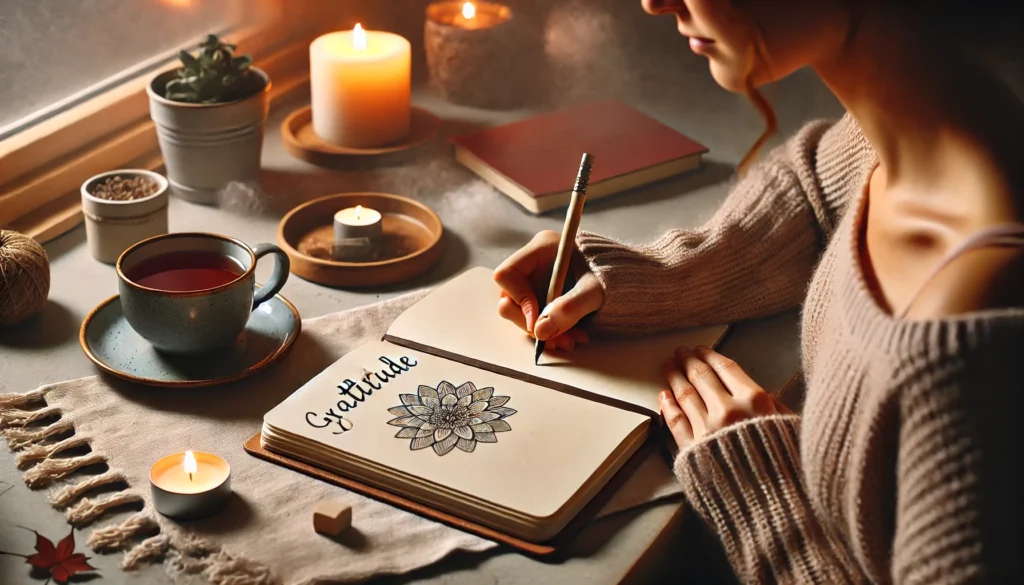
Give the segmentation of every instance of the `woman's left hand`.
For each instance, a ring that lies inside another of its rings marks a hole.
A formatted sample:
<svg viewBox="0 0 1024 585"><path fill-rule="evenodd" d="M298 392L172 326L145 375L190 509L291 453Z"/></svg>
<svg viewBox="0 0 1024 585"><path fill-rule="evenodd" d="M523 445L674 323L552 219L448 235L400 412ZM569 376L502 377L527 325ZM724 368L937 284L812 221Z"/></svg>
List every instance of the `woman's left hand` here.
<svg viewBox="0 0 1024 585"><path fill-rule="evenodd" d="M671 390L663 391L660 396L661 412L679 448L683 449L717 431L747 419L784 412L791 412L754 382L734 361L706 347L699 347L693 350L682 346L676 349L675 358L666 360L663 368Z"/></svg>

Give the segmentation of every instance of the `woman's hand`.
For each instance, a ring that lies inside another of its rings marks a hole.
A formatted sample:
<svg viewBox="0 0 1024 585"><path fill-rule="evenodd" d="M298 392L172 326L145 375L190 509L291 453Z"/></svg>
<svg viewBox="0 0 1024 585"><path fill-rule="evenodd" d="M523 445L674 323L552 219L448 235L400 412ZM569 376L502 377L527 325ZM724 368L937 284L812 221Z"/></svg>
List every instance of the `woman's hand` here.
<svg viewBox="0 0 1024 585"><path fill-rule="evenodd" d="M549 346L570 351L576 344L590 341L584 331L574 328L582 318L600 308L604 300L604 291L596 277L589 269L581 254L575 250L571 259L570 270L575 277L575 286L567 293L559 297L541 311L539 300L546 296L557 252L560 236L557 232L545 231L539 233L525 246L506 259L494 272L494 279L503 291L498 304L498 311L501 316L515 323L530 335L547 342Z"/></svg>
<svg viewBox="0 0 1024 585"><path fill-rule="evenodd" d="M771 414L792 412L759 386L732 360L706 347L699 347L693 350L681 346L676 349L674 359L665 360L664 369L671 391L663 391L660 396L661 411L668 427L680 450L717 431L742 421Z"/></svg>

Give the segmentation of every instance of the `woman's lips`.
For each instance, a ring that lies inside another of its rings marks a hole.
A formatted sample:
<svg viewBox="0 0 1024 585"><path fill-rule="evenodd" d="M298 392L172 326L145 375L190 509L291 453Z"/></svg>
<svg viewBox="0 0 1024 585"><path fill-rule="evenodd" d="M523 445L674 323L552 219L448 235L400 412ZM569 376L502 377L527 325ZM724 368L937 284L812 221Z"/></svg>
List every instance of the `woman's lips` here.
<svg viewBox="0 0 1024 585"><path fill-rule="evenodd" d="M689 45L692 51L697 54L707 53L711 49L714 44L715 40L699 37L689 37Z"/></svg>

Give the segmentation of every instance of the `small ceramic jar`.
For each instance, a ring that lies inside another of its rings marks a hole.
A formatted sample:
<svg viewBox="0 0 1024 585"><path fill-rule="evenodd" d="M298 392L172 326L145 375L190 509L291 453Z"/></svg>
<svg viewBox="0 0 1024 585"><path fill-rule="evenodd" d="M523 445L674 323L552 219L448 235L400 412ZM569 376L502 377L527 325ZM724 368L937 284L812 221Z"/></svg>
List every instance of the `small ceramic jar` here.
<svg viewBox="0 0 1024 585"><path fill-rule="evenodd" d="M90 252L95 259L112 265L126 249L138 242L151 237L168 233L168 180L161 175L147 170L135 169L122 169L99 174L85 181L81 188L82 208L86 226L86 233ZM138 176L144 177L156 184L157 190L146 197L127 200L116 200L100 198L92 194L95 186L111 177L133 178Z"/></svg>

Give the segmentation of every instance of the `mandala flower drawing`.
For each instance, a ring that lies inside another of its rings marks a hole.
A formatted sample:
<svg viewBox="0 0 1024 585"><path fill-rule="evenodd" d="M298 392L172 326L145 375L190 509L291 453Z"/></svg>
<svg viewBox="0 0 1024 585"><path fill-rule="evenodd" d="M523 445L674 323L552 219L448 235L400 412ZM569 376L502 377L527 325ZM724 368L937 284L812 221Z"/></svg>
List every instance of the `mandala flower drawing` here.
<svg viewBox="0 0 1024 585"><path fill-rule="evenodd" d="M390 425L402 427L394 437L402 439L411 439L410 448L415 451L431 447L438 456L446 455L456 447L468 453L474 451L478 443L497 443L496 433L512 430L506 419L518 411L504 406L509 400L509 396L495 396L493 387L479 389L470 381L457 387L443 380L436 389L425 385L419 385L417 394L400 394L403 405L390 408L389 412L397 417L389 421Z"/></svg>

